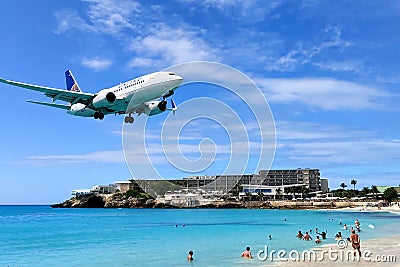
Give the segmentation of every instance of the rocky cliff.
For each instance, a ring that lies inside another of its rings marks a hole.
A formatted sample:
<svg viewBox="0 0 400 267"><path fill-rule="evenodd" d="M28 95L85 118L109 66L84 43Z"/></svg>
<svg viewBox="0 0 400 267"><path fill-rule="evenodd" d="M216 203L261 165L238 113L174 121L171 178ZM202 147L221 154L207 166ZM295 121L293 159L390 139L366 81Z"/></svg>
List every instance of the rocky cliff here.
<svg viewBox="0 0 400 267"><path fill-rule="evenodd" d="M115 194L113 195L101 195L95 196L95 195L79 197L79 198L74 197L61 203L57 204L51 205L52 208L188 208L171 205L163 202L157 202L156 200L152 199L129 197L119 194ZM192 208L244 208L243 204L239 202L224 202L220 202L210 203L211 204L197 206Z"/></svg>
<svg viewBox="0 0 400 267"><path fill-rule="evenodd" d="M363 202L358 203L347 201L343 202L313 202L305 201L307 202L295 201L254 201L240 202L218 201L203 205L192 207L171 205L163 202L159 202L150 198L128 196L119 193L111 195L94 195L81 197L77 198L75 197L58 204L50 205L54 208L236 208L281 209L329 209L351 207L355 207L363 205Z"/></svg>

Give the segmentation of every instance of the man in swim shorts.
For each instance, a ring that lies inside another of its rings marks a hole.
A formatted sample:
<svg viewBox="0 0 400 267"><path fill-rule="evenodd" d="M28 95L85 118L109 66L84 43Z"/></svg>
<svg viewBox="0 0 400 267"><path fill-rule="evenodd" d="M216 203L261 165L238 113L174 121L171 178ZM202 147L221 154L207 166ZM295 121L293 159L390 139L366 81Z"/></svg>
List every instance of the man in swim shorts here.
<svg viewBox="0 0 400 267"><path fill-rule="evenodd" d="M352 246L354 250L354 256L356 256L356 251L358 251L360 257L361 257L360 244L360 240L359 235L355 233L355 230L351 230L350 240L352 244Z"/></svg>

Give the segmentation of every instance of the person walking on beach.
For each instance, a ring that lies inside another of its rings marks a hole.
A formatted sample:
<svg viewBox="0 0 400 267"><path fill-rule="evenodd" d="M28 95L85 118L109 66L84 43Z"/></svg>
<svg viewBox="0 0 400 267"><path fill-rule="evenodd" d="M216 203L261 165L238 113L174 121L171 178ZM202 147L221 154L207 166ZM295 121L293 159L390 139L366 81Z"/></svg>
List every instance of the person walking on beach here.
<svg viewBox="0 0 400 267"><path fill-rule="evenodd" d="M244 250L241 256L242 258L246 258L251 259L252 257L252 255L250 251L250 247L246 247L246 248L245 252Z"/></svg>
<svg viewBox="0 0 400 267"><path fill-rule="evenodd" d="M352 246L354 250L354 256L356 256L356 252L358 251L360 257L361 257L360 244L360 240L359 235L355 233L355 230L350 231L352 232L350 236L350 240L352 244Z"/></svg>
<svg viewBox="0 0 400 267"><path fill-rule="evenodd" d="M193 251L189 251L187 258L187 259L189 262L193 261Z"/></svg>

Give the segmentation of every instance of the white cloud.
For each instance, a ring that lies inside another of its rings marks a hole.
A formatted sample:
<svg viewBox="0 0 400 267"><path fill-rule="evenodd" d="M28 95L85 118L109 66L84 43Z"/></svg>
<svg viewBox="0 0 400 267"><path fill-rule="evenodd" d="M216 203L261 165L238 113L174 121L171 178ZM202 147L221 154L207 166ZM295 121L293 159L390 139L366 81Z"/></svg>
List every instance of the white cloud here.
<svg viewBox="0 0 400 267"><path fill-rule="evenodd" d="M361 72L364 68L362 63L358 61L353 60L349 60L347 61L325 61L314 63L314 65L320 67L320 68L334 71L343 72L352 72L357 73Z"/></svg>
<svg viewBox="0 0 400 267"><path fill-rule="evenodd" d="M303 65L311 62L316 56L320 55L327 50L332 49L344 49L352 45L349 41L346 41L341 38L341 32L340 28L336 27L332 27L324 30L324 32L329 33L333 32L333 35L329 37L329 40L320 43L316 45L312 45L308 46L300 42L296 44L297 47L289 51L284 55L277 58L271 58L266 67L267 70L286 71L294 70L298 65Z"/></svg>
<svg viewBox="0 0 400 267"><path fill-rule="evenodd" d="M196 5L205 9L212 8L218 9L220 12L231 19L236 20L261 21L265 19L265 17L269 15L277 8L282 4L282 0L255 0L251 1L233 0L207 0L203 1L189 0L181 0L181 2L190 3L190 5L195 6Z"/></svg>
<svg viewBox="0 0 400 267"><path fill-rule="evenodd" d="M201 31L200 29L190 29L188 25L182 24L176 28L172 28L165 24L161 23L149 29L149 35L135 38L132 42L130 49L140 56L133 59L129 64L129 66L134 67L165 66L183 63L188 61L213 60L218 59L215 55L215 49L211 48L205 41L198 36Z"/></svg>
<svg viewBox="0 0 400 267"><path fill-rule="evenodd" d="M370 140L350 141L346 140L342 141L324 141L293 143L283 143L279 144L277 154L289 161L307 163L317 163L321 165L330 164L342 164L352 166L360 165L381 166L388 166L393 165L397 166L399 159L400 142L396 140L384 140L368 139Z"/></svg>
<svg viewBox="0 0 400 267"><path fill-rule="evenodd" d="M77 29L92 32L97 30L91 25L87 24L85 20L80 17L79 16L77 12L73 10L64 10L56 12L55 11L55 16L58 23L57 24L57 28L54 33L60 34L68 30L73 29Z"/></svg>
<svg viewBox="0 0 400 267"><path fill-rule="evenodd" d="M140 15L140 4L134 1L122 0L118 1L110 0L84 0L84 2L88 3L87 20L83 18L75 10L66 10L55 12L55 16L57 21L57 28L55 32L59 34L72 29L79 29L87 32L102 33L113 35L119 35L124 29L131 29L138 30L140 27L130 21L137 22Z"/></svg>
<svg viewBox="0 0 400 267"><path fill-rule="evenodd" d="M276 163L281 163L293 162L308 166L317 164L319 166L329 166L334 170L336 165L342 168L345 166L374 166L374 168L387 166L389 168L392 166L397 167L400 156L398 152L400 148L400 141L395 139L377 139L375 133L370 131L357 131L338 125L325 125L316 123L288 121L281 121L276 123L277 127L277 152Z"/></svg>
<svg viewBox="0 0 400 267"><path fill-rule="evenodd" d="M83 66L87 67L94 70L94 71L98 71L103 70L107 68L112 65L113 62L109 59L93 58L83 58L81 62Z"/></svg>
<svg viewBox="0 0 400 267"><path fill-rule="evenodd" d="M389 99L393 95L381 90L371 87L362 85L355 83L328 78L303 78L301 79L255 79L256 83L261 87L269 101L280 104L299 103L315 108L326 110L349 110L372 109L384 109L384 101Z"/></svg>
<svg viewBox="0 0 400 267"><path fill-rule="evenodd" d="M88 16L93 26L99 31L105 33L111 34L115 34L120 32L124 29L129 28L134 28L136 27L132 22L131 24L131 20L135 18L135 13L139 10L140 4L135 1L121 0L117 1L111 0L83 0L89 4Z"/></svg>
<svg viewBox="0 0 400 267"><path fill-rule="evenodd" d="M371 136L371 133L367 132L354 131L344 128L340 126L330 125L323 125L316 123L305 122L285 121L276 121L277 142L285 141L284 142L295 140L302 140L303 143L305 139L306 140L338 140L347 139L362 138L367 136Z"/></svg>
<svg viewBox="0 0 400 267"><path fill-rule="evenodd" d="M124 163L124 157L122 151L96 151L84 154L55 155L30 156L25 160L29 163L36 165L44 165L65 164L98 163Z"/></svg>

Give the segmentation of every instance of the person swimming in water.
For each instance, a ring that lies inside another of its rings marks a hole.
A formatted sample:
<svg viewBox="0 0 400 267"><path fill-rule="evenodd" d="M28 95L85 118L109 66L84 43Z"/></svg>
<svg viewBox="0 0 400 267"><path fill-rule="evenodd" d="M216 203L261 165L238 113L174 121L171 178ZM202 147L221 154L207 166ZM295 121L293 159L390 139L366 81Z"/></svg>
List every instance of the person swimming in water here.
<svg viewBox="0 0 400 267"><path fill-rule="evenodd" d="M295 236L298 238L302 239L303 238L303 234L302 234L301 230L299 230L297 235Z"/></svg>
<svg viewBox="0 0 400 267"><path fill-rule="evenodd" d="M336 234L335 239L336 240L342 240L343 238L341 232L338 232L338 234Z"/></svg>
<svg viewBox="0 0 400 267"><path fill-rule="evenodd" d="M303 237L303 240L310 241L308 240L312 240L311 236L307 233L309 232L306 232Z"/></svg>
<svg viewBox="0 0 400 267"><path fill-rule="evenodd" d="M250 247L246 247L246 248L245 252L244 250L241 256L242 258L246 258L251 259L252 257L252 255L250 251Z"/></svg>
<svg viewBox="0 0 400 267"><path fill-rule="evenodd" d="M322 231L324 232L318 233L320 232L315 232L320 235L321 235L322 239L326 239L326 232Z"/></svg>
<svg viewBox="0 0 400 267"><path fill-rule="evenodd" d="M193 251L189 251L187 258L188 261L193 261Z"/></svg>

